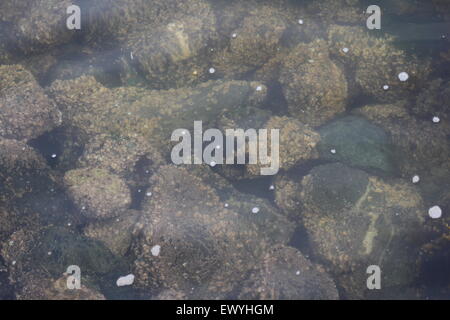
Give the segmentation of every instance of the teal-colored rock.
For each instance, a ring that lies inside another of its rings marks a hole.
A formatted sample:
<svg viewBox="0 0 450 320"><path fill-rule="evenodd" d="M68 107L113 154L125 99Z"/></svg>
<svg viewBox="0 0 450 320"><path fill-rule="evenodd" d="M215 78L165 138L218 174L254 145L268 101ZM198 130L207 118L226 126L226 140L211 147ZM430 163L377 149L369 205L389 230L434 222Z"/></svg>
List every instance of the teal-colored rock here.
<svg viewBox="0 0 450 320"><path fill-rule="evenodd" d="M321 140L318 145L319 154L322 159L339 161L347 165L380 173L390 174L394 174L395 170L394 151L388 134L382 129L363 118L354 116L347 116L330 123L320 129Z"/></svg>

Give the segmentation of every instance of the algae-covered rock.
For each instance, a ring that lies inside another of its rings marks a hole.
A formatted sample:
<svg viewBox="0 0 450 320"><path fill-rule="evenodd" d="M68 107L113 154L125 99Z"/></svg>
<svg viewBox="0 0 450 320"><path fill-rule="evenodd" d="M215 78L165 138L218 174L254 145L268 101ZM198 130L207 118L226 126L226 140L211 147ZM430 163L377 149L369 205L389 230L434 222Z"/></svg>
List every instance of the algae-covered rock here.
<svg viewBox="0 0 450 320"><path fill-rule="evenodd" d="M72 170L66 173L64 178L69 194L83 215L90 218L108 218L113 217L129 207L131 203L131 197L129 189L123 180L117 176L103 169L95 168L85 168Z"/></svg>
<svg viewBox="0 0 450 320"><path fill-rule="evenodd" d="M338 282L345 290L346 296L354 298L370 297L371 294L366 285L367 276L366 271L370 265L378 265L382 272L382 285L386 294L398 287L411 285L417 277L417 255L421 244L425 243L427 233L424 226L427 215L422 199L415 187L400 180L384 181L378 178L372 177L355 169L347 169L346 173L336 164L316 167L303 179L301 197L303 208L303 221L309 237L313 254L330 267ZM316 202L321 198L323 202ZM337 183L341 179L341 184ZM359 183L361 188L357 188Z"/></svg>
<svg viewBox="0 0 450 320"><path fill-rule="evenodd" d="M69 41L74 35L74 31L67 28L66 23L67 16L66 11L68 7L72 5L72 2L68 0L42 0L32 1L24 0L14 1L6 0L2 5L5 10L0 10L1 19L14 24L13 37L15 44L26 54L44 51L50 47L60 45Z"/></svg>
<svg viewBox="0 0 450 320"><path fill-rule="evenodd" d="M278 165L280 169L288 170L297 165L300 165L308 161L318 158L318 152L316 147L320 139L319 134L308 126L293 118L287 117L273 117L262 127L268 129L268 137L267 144L269 152L269 155L272 154L271 129L279 130L279 141L278 145L279 151L279 156ZM247 167L249 172L254 175L260 175L260 168L268 165L256 164L258 165L248 165Z"/></svg>
<svg viewBox="0 0 450 320"><path fill-rule="evenodd" d="M35 272L28 272L21 280L21 285L16 289L16 293L15 295L17 300L106 300L105 296L96 289L82 282L80 289L69 289L67 286L67 276L63 276L59 278L50 278L44 273L38 276Z"/></svg>
<svg viewBox="0 0 450 320"><path fill-rule="evenodd" d="M326 273L322 267L314 264L307 259L297 249L286 246L278 245L270 248L263 257L260 263L245 282L239 296L240 299L283 300L336 300L339 296L335 285L330 276Z"/></svg>
<svg viewBox="0 0 450 320"><path fill-rule="evenodd" d="M326 125L319 130L321 139L317 147L321 158L333 161L338 161L353 166L365 169L378 171L387 174L394 174L396 167L393 146L389 136L383 129L361 117L353 116L346 116L346 117L338 119Z"/></svg>
<svg viewBox="0 0 450 320"><path fill-rule="evenodd" d="M117 136L127 136L140 135L149 141L165 155L170 149L170 140L173 130L181 128L192 130L195 121L202 121L204 130L210 127L215 127L221 114L239 112L244 108L259 106L266 96L263 92L256 90L261 84L256 82L238 81L210 81L193 88L187 88L163 91L148 90L140 88L128 87L109 89L102 86L91 77L82 77L77 79L64 81L55 81L49 89L49 94L53 97L64 113L63 121L81 129L90 137L97 134L107 134Z"/></svg>
<svg viewBox="0 0 450 320"><path fill-rule="evenodd" d="M411 105L409 109L411 113L421 119L432 121L434 117L438 117L439 121L445 121L449 122L450 118L448 114L448 106L443 102L449 101L450 97L450 82L439 78L430 82L430 83L425 89L421 91L417 97L416 104Z"/></svg>
<svg viewBox="0 0 450 320"><path fill-rule="evenodd" d="M83 154L79 160L80 167L103 168L117 175L126 180L128 184L140 185L144 185L148 182L148 177L160 166L166 162L156 148L152 146L148 140L138 136L134 137L103 135L96 136L85 146Z"/></svg>
<svg viewBox="0 0 450 320"><path fill-rule="evenodd" d="M427 82L430 71L429 61L425 59L419 60L416 56L412 56L404 51L395 46L394 40L393 36L375 37L369 35L369 30L362 26L351 26L331 25L328 30L328 45L330 49L330 53L344 64L346 70L352 75L349 79L353 81L349 84L353 89L354 86L353 94L357 96L357 88L361 89L363 93L383 102L392 102L413 94ZM401 82L398 75L402 72L406 72L410 78L407 81ZM387 89L383 88L387 85Z"/></svg>
<svg viewBox="0 0 450 320"><path fill-rule="evenodd" d="M88 237L100 241L114 253L118 256L124 256L128 251L132 242L134 233L133 233L135 225L140 215L140 212L133 210L129 210L118 215L118 217L111 218L107 220L95 221L88 224L84 230L84 234Z"/></svg>
<svg viewBox="0 0 450 320"><path fill-rule="evenodd" d="M390 135L390 139L395 151L394 154L398 168L397 174L411 181L412 177L417 175L420 180L418 185L428 204L433 205L433 202L438 203L445 203L445 199L448 198L448 191L450 172L450 146L448 143L448 136L450 133L450 127L445 120L435 124L431 119L417 119L409 115L408 110L409 103L399 102L395 104L377 105L368 105L357 109L353 112L368 118L372 122L382 128Z"/></svg>
<svg viewBox="0 0 450 320"><path fill-rule="evenodd" d="M280 71L280 82L288 104L288 109L291 116L312 127L320 126L345 110L348 93L347 81L343 72L330 58L325 41L321 40L317 40L307 44L301 44L294 48L284 61Z"/></svg>
<svg viewBox="0 0 450 320"><path fill-rule="evenodd" d="M258 233L257 227L242 217L232 209L226 208L220 200L214 189L183 169L172 166L167 166L162 168L151 178L152 196L144 205L143 214L139 223L142 234L136 246L135 253L138 258L135 262L134 272L138 286L150 288L168 288L176 290L189 291L194 298L225 297L254 265L266 247L265 241Z"/></svg>
<svg viewBox="0 0 450 320"><path fill-rule="evenodd" d="M47 96L31 74L20 65L6 65L0 67L0 136L7 138L21 140L28 140L37 137L43 133L55 127L59 124L60 113L52 101Z"/></svg>
<svg viewBox="0 0 450 320"><path fill-rule="evenodd" d="M363 6L360 1L356 0L326 0L324 1L314 1L309 3L306 7L306 13L310 16L316 16L320 18L325 24L335 23L348 24L364 24L367 18L367 17L364 13L367 8Z"/></svg>

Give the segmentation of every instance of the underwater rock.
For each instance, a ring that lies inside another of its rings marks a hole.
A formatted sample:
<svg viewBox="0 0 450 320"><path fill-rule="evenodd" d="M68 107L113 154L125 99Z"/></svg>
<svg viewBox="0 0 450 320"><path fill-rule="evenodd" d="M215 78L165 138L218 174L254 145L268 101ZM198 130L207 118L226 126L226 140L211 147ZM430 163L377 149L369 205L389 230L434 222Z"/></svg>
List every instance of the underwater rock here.
<svg viewBox="0 0 450 320"><path fill-rule="evenodd" d="M0 20L6 21L13 24L13 30L11 36L17 46L26 54L41 52L51 47L63 44L69 41L73 37L74 32L66 27L66 9L73 4L68 0L43 0L31 1L25 0L13 1L7 0L2 2L0 9Z"/></svg>
<svg viewBox="0 0 450 320"><path fill-rule="evenodd" d="M128 251L132 243L134 227L140 215L140 212L133 210L128 210L120 214L119 214L117 218L111 218L107 220L95 221L88 224L84 230L84 234L91 239L99 240L115 254L118 256L124 256Z"/></svg>
<svg viewBox="0 0 450 320"><path fill-rule="evenodd" d="M423 59L419 61L417 57L408 54L394 45L395 40L392 36L376 37L369 36L369 32L365 27L349 26L331 25L328 30L328 45L330 49L330 54L343 63L348 74L349 86L353 88L353 95L357 95L357 88L361 89L362 93L382 102L393 102L407 96L411 96L428 81L428 74L430 73L429 60ZM408 81L400 81L397 76L402 72L406 72L409 76ZM348 48L348 52L343 51L344 48ZM388 89L383 88L387 85Z"/></svg>
<svg viewBox="0 0 450 320"><path fill-rule="evenodd" d="M37 137L43 133L55 127L59 124L60 113L52 101L47 96L44 91L38 84L30 72L26 70L20 65L9 65L5 66L0 66L0 136L7 138L19 140L28 140Z"/></svg>
<svg viewBox="0 0 450 320"><path fill-rule="evenodd" d="M94 137L85 147L83 154L79 160L80 167L99 168L105 169L110 172L119 176L123 179L130 185L142 186L147 184L149 176L155 172L158 167L166 163L159 151L150 144L149 141L139 136L132 137L128 136L114 136L102 134Z"/></svg>
<svg viewBox="0 0 450 320"><path fill-rule="evenodd" d="M261 259L261 262L250 275L248 280L244 281L242 290L239 295L239 299L262 300L336 300L339 296L335 285L333 281L323 268L312 263L307 259L295 248L279 245L270 248Z"/></svg>
<svg viewBox="0 0 450 320"><path fill-rule="evenodd" d="M284 215L288 217L289 220L297 224L301 221L301 216L302 208L300 200L301 188L300 182L303 177L291 172L283 172L276 175L273 183L274 189L275 202L277 206L281 209Z"/></svg>
<svg viewBox="0 0 450 320"><path fill-rule="evenodd" d="M193 298L225 297L245 276L248 271L252 269L255 263L267 246L264 240L258 233L258 228L233 210L224 206L215 190L198 178L188 173L185 169L172 166L164 166L151 178L152 196L144 205L143 213L137 227L143 232L135 246L136 261L133 272L136 276L136 285L146 288L168 288L176 290L190 291ZM255 214L249 211L248 215Z"/></svg>
<svg viewBox="0 0 450 320"><path fill-rule="evenodd" d="M226 78L239 78L261 66L278 52L283 36L289 22L283 12L276 9L270 6L258 5L251 10L227 36L229 40L228 45L223 49L218 51L212 58L212 64L216 69L219 75Z"/></svg>
<svg viewBox="0 0 450 320"><path fill-rule="evenodd" d="M2 247L1 253L8 267L11 283L21 292L20 288L30 286L27 290L38 294L34 288L33 279L39 279L46 278L59 279L69 266L74 265L79 266L81 273L81 283L90 284L104 288L111 287L118 275L123 274L129 271L126 262L115 255L99 241L89 239L66 228L48 226L31 229L23 229L12 234L7 245Z"/></svg>
<svg viewBox="0 0 450 320"><path fill-rule="evenodd" d="M365 24L367 17L364 13L367 8L362 5L359 0L326 0L324 1L313 1L309 3L306 7L306 14L309 16L316 16L322 20L326 24L336 23L347 24ZM304 23L308 23L307 21Z"/></svg>
<svg viewBox="0 0 450 320"><path fill-rule="evenodd" d="M289 114L303 123L312 127L316 127L323 124L345 110L348 94L347 81L343 72L337 65L330 60L326 43L322 40L317 40L307 44L301 44L292 50L285 60L280 71L280 81L288 106Z"/></svg>
<svg viewBox="0 0 450 320"><path fill-rule="evenodd" d="M279 154L279 169L288 170L293 167L304 163L310 160L316 159L319 155L316 147L320 139L320 135L306 125L295 119L288 117L273 117L261 128L265 128L270 131L272 129L279 129L279 143L280 147ZM265 167L266 165L256 164L258 165L247 165L247 168L250 173L254 175L259 175L261 166ZM269 153L271 149L270 135L269 134L268 145Z"/></svg>
<svg viewBox="0 0 450 320"><path fill-rule="evenodd" d="M105 296L96 289L89 285L85 285L85 281L81 282L81 287L75 290L67 288L67 276L63 276L60 278L51 278L44 273L38 276L37 276L36 272L26 272L21 279L21 283L16 291L16 299L19 300L106 300Z"/></svg>
<svg viewBox="0 0 450 320"><path fill-rule="evenodd" d="M20 225L34 224L39 222L44 223L66 223L70 221L75 225L80 222L80 217L71 210L69 200L65 194L59 177L52 172L41 155L32 148L23 142L5 139L0 139L0 206L4 206L8 213L8 221L12 224L14 220Z"/></svg>
<svg viewBox="0 0 450 320"><path fill-rule="evenodd" d="M346 117L338 119L326 125L319 130L321 139L317 146L321 159L341 162L348 165L387 174L393 174L396 168L393 145L388 134L383 129L361 117L353 116L346 116Z"/></svg>
<svg viewBox="0 0 450 320"><path fill-rule="evenodd" d="M448 108L444 102L450 100L450 81L446 81L439 78L431 81L427 87L421 91L417 97L416 102L408 108L409 112L420 119L431 121L435 117L439 118L439 122L443 121L450 122L450 117L448 114Z"/></svg>
<svg viewBox="0 0 450 320"><path fill-rule="evenodd" d="M163 91L149 90L133 87L126 87L111 89L105 88L91 77L81 77L77 79L64 81L55 81L49 89L49 93L55 100L63 112L63 123L68 123L81 129L90 137L100 134L109 134L115 136L129 136L140 135L146 139L165 156L171 149L170 139L173 130L181 128L192 130L195 121L203 121L203 127L217 127L217 121L221 114L239 112L244 108L259 106L267 95L255 89L262 84L256 82L236 81L210 81L193 88L187 88Z"/></svg>
<svg viewBox="0 0 450 320"><path fill-rule="evenodd" d="M354 113L362 115L385 130L390 136L390 140L394 148L394 154L398 168L398 174L409 180L415 175L420 176L420 182L418 185L424 198L427 199L427 205L434 205L433 202L440 203L445 203L445 199L449 197L448 193L450 172L450 146L448 142L448 137L450 133L450 125L445 121L439 123L435 123L430 119L417 119L409 115L408 111L415 108L404 102L400 101L395 104L377 105L368 105L354 110Z"/></svg>
<svg viewBox="0 0 450 320"><path fill-rule="evenodd" d="M67 172L64 177L64 181L68 189L68 193L83 215L89 218L93 218L97 219L114 217L129 207L131 203L131 197L129 188L121 178L103 169L95 168L85 168L72 170Z"/></svg>
<svg viewBox="0 0 450 320"><path fill-rule="evenodd" d="M340 164L331 164L314 168L302 181L301 194L303 209L303 222L308 234L313 254L329 267L347 297L354 298L370 297L371 293L366 284L367 277L366 270L370 265L377 265L382 269L383 293L387 294L392 288L411 285L417 276L416 258L421 244L425 244L427 231L424 227L427 215L422 199L415 187L400 180L383 181L378 178L369 176L360 170L345 168Z"/></svg>
<svg viewBox="0 0 450 320"><path fill-rule="evenodd" d="M161 292L156 296L151 299L153 300L186 300L186 294L183 292L171 289L166 289Z"/></svg>

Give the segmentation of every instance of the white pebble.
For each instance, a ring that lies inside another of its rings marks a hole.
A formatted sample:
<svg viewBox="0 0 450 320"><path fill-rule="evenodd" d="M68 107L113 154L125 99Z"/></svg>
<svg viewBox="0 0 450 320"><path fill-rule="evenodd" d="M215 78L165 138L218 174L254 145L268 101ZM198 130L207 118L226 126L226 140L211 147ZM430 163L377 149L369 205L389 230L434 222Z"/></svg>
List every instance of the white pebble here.
<svg viewBox="0 0 450 320"><path fill-rule="evenodd" d="M399 73L398 77L400 81L404 82L408 80L409 78L409 76L407 72L402 72L400 73Z"/></svg>
<svg viewBox="0 0 450 320"><path fill-rule="evenodd" d="M252 213L256 213L255 214L259 212L259 208L258 207L254 207L252 210Z"/></svg>
<svg viewBox="0 0 450 320"><path fill-rule="evenodd" d="M345 47L341 50L345 53L348 53L349 52L349 48Z"/></svg>
<svg viewBox="0 0 450 320"><path fill-rule="evenodd" d="M146 195L147 196L149 197L153 194L151 192L147 192Z"/></svg>
<svg viewBox="0 0 450 320"><path fill-rule="evenodd" d="M442 211L440 207L438 206L434 206L430 208L428 212L430 217L434 219L440 218L442 215Z"/></svg>
<svg viewBox="0 0 450 320"><path fill-rule="evenodd" d="M153 256L159 256L161 248L161 246L160 245L156 245L152 247L151 252Z"/></svg>
<svg viewBox="0 0 450 320"><path fill-rule="evenodd" d="M216 69L211 67L209 70L210 75L211 74L214 74L216 70L214 70Z"/></svg>
<svg viewBox="0 0 450 320"><path fill-rule="evenodd" d="M388 86L390 85L384 85L383 88L386 92L387 89L388 91L390 87Z"/></svg>
<svg viewBox="0 0 450 320"><path fill-rule="evenodd" d="M236 38L237 36L236 32L235 34L234 32L232 35L232 38Z"/></svg>
<svg viewBox="0 0 450 320"><path fill-rule="evenodd" d="M436 116L434 116L432 120L434 124L435 123L439 123L440 122L440 118Z"/></svg>
<svg viewBox="0 0 450 320"><path fill-rule="evenodd" d="M56 158L58 156L56 154L52 154L51 157L52 158Z"/></svg>
<svg viewBox="0 0 450 320"><path fill-rule="evenodd" d="M118 287L132 285L134 281L135 277L133 274L129 274L129 275L123 277L119 277L117 281L116 280L116 284Z"/></svg>
<svg viewBox="0 0 450 320"><path fill-rule="evenodd" d="M336 154L336 149L332 149L329 151L333 154Z"/></svg>
<svg viewBox="0 0 450 320"><path fill-rule="evenodd" d="M274 185L271 185L269 188L269 190L274 190L275 189Z"/></svg>
<svg viewBox="0 0 450 320"><path fill-rule="evenodd" d="M50 250L48 253L49 257L52 253Z"/></svg>
<svg viewBox="0 0 450 320"><path fill-rule="evenodd" d="M303 19L299 19L298 22L300 25L303 25L304 23Z"/></svg>
<svg viewBox="0 0 450 320"><path fill-rule="evenodd" d="M12 265L15 265L16 263L16 261L12 261Z"/></svg>
<svg viewBox="0 0 450 320"><path fill-rule="evenodd" d="M418 183L420 181L420 177L418 175L414 175L412 179L413 184L414 183Z"/></svg>
<svg viewBox="0 0 450 320"><path fill-rule="evenodd" d="M226 202L224 205L225 208L228 208L229 206L228 202L227 204Z"/></svg>
<svg viewBox="0 0 450 320"><path fill-rule="evenodd" d="M296 275L300 275L300 271L296 271Z"/></svg>
<svg viewBox="0 0 450 320"><path fill-rule="evenodd" d="M257 86L256 91L262 91L262 86Z"/></svg>

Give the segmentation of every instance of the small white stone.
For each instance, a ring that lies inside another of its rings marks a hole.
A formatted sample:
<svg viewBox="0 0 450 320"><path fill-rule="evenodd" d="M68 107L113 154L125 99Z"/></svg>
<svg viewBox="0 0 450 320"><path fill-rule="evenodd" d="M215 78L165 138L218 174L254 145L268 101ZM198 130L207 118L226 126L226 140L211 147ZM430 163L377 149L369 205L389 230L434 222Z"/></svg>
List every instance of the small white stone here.
<svg viewBox="0 0 450 320"><path fill-rule="evenodd" d="M432 120L434 124L435 123L439 123L440 122L440 118L438 116L434 116Z"/></svg>
<svg viewBox="0 0 450 320"><path fill-rule="evenodd" d="M296 275L300 275L300 271L298 271L300 270L296 271Z"/></svg>
<svg viewBox="0 0 450 320"><path fill-rule="evenodd" d="M151 252L153 256L159 256L161 248L161 246L160 245L156 245L152 247Z"/></svg>
<svg viewBox="0 0 450 320"><path fill-rule="evenodd" d="M139 189L137 191L138 193L142 193L140 192L143 190Z"/></svg>
<svg viewBox="0 0 450 320"><path fill-rule="evenodd" d="M119 277L117 281L116 280L116 284L118 287L132 285L134 281L135 277L133 274L129 274L129 275L123 277Z"/></svg>
<svg viewBox="0 0 450 320"><path fill-rule="evenodd" d="M12 265L15 265L16 263L16 261L12 261Z"/></svg>
<svg viewBox="0 0 450 320"><path fill-rule="evenodd" d="M69 223L66 225L70 227L71 225L70 221Z"/></svg>
<svg viewBox="0 0 450 320"><path fill-rule="evenodd" d="M48 253L49 257L52 253L50 250Z"/></svg>
<svg viewBox="0 0 450 320"><path fill-rule="evenodd" d="M300 25L303 25L304 23L303 19L299 19L298 22Z"/></svg>
<svg viewBox="0 0 450 320"><path fill-rule="evenodd" d="M147 192L146 195L147 196L149 197L153 194L151 192Z"/></svg>
<svg viewBox="0 0 450 320"><path fill-rule="evenodd" d="M14 241L9 241L9 245L12 246L14 243Z"/></svg>
<svg viewBox="0 0 450 320"><path fill-rule="evenodd" d="M236 32L235 34L234 32L232 35L232 38L236 38L237 36Z"/></svg>
<svg viewBox="0 0 450 320"><path fill-rule="evenodd" d="M58 156L56 154L52 154L51 157L52 158L56 158Z"/></svg>
<svg viewBox="0 0 450 320"><path fill-rule="evenodd" d="M407 72L402 72L400 73L399 73L398 77L400 81L404 82L408 80L409 78L409 76Z"/></svg>
<svg viewBox="0 0 450 320"><path fill-rule="evenodd" d="M228 208L229 206L228 202L227 204L226 202L224 205L225 208Z"/></svg>
<svg viewBox="0 0 450 320"><path fill-rule="evenodd" d="M414 175L412 178L412 182L414 183L418 183L420 181L420 177L418 175Z"/></svg>
<svg viewBox="0 0 450 320"><path fill-rule="evenodd" d="M440 207L438 206L434 206L430 208L428 212L430 217L433 219L436 219L441 217L442 215L442 211Z"/></svg>
<svg viewBox="0 0 450 320"><path fill-rule="evenodd" d="M81 209L84 210L87 208L84 206L83 205Z"/></svg>
<svg viewBox="0 0 450 320"><path fill-rule="evenodd" d="M259 212L260 209L258 207L254 207L253 209L252 207L252 213L256 213L255 214Z"/></svg>
<svg viewBox="0 0 450 320"><path fill-rule="evenodd" d="M262 91L262 86L257 86L256 91L259 91L257 92Z"/></svg>
<svg viewBox="0 0 450 320"><path fill-rule="evenodd" d="M385 85L383 86L383 90L385 90L385 91L389 90L390 86L389 88L389 85Z"/></svg>
<svg viewBox="0 0 450 320"><path fill-rule="evenodd" d="M329 151L333 154L336 154L336 149L332 149Z"/></svg>
<svg viewBox="0 0 450 320"><path fill-rule="evenodd" d="M212 74L214 74L216 70L214 70L216 69L212 67L209 69L209 73Z"/></svg>
<svg viewBox="0 0 450 320"><path fill-rule="evenodd" d="M271 185L269 188L269 190L274 190L275 189L274 185Z"/></svg>
<svg viewBox="0 0 450 320"><path fill-rule="evenodd" d="M345 53L348 53L349 52L349 48L345 47L341 50Z"/></svg>

